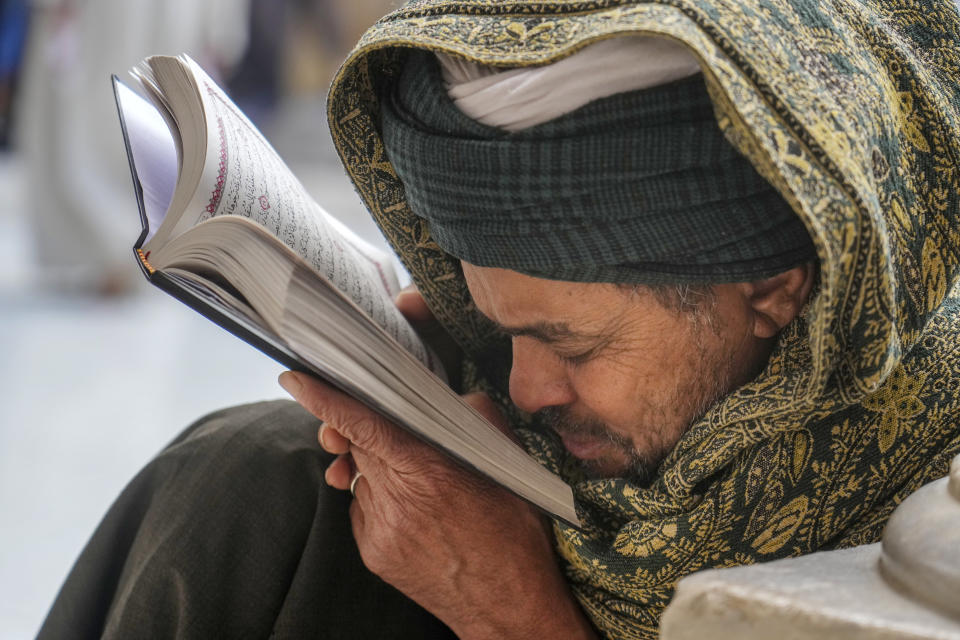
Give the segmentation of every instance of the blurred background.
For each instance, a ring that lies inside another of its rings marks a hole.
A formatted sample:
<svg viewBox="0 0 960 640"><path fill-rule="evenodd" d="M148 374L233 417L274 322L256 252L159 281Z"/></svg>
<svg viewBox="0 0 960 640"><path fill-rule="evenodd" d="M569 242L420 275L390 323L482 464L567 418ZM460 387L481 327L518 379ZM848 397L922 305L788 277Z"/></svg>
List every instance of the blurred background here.
<svg viewBox="0 0 960 640"><path fill-rule="evenodd" d="M214 75L267 136L318 202L373 243L385 244L356 197L332 149L324 117L325 88L339 64L363 30L400 0L0 0L0 399L0 639L33 637L71 564L115 496L152 455L197 417L223 406L284 396L275 381L281 367L145 282L130 250L141 229L108 76L113 73L125 78L127 70L147 55L188 53Z"/></svg>

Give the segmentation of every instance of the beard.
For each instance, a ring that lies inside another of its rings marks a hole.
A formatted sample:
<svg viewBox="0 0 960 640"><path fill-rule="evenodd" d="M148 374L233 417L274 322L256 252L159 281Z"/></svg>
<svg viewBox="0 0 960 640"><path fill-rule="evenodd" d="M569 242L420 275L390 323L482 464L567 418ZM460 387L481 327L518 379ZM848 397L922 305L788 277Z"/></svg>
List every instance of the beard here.
<svg viewBox="0 0 960 640"><path fill-rule="evenodd" d="M637 451L631 440L613 431L602 421L594 419L579 419L573 416L569 408L564 406L551 406L540 410L534 415L542 424L548 426L560 435L587 436L605 441L615 456L619 458L616 463L618 470L615 474L610 474L612 456L596 459L578 460L587 477L593 479L608 477L612 475L627 476L643 484L647 483L654 477L665 452L660 455Z"/></svg>
<svg viewBox="0 0 960 640"><path fill-rule="evenodd" d="M740 345L721 341L718 347L707 349L702 340L702 330L714 331L711 318L701 319L692 325L694 339L684 369L687 373L668 394L661 406L649 406L645 414L647 424L636 426L636 437L644 446L639 448L632 439L622 435L600 419L575 416L570 406L551 406L538 410L535 415L541 425L548 426L560 435L591 437L604 442L609 454L593 459L577 459L587 477L593 479L616 477L626 477L641 484L648 484L656 475L662 462L694 423L698 421L717 403L746 380L733 374L732 365L735 360L733 356Z"/></svg>

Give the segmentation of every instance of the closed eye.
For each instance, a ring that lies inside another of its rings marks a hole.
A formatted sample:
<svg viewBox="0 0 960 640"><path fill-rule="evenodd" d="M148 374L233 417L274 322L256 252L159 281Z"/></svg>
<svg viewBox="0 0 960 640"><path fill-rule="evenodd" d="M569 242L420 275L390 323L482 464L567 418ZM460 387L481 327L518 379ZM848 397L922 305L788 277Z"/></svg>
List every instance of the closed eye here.
<svg viewBox="0 0 960 640"><path fill-rule="evenodd" d="M539 323L518 327L506 327L493 321L500 334L514 340L520 338L530 338L551 349L558 358L565 363L574 367L586 364L611 342L612 334L605 332L600 334L575 332L564 323ZM587 349L584 345L590 345Z"/></svg>
<svg viewBox="0 0 960 640"><path fill-rule="evenodd" d="M574 367L580 366L585 364L592 360L601 351L604 344L598 344L584 351L574 352L564 352L558 349L554 349L558 358L565 363Z"/></svg>

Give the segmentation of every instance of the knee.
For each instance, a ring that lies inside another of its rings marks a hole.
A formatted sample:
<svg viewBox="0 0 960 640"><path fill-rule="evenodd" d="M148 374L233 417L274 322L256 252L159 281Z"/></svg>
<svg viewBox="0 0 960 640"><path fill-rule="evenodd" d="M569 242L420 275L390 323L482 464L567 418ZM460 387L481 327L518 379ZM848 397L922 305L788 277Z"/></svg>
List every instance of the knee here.
<svg viewBox="0 0 960 640"><path fill-rule="evenodd" d="M168 487L175 486L178 494L191 496L191 501L196 503L201 496L229 494L238 498L258 502L255 498L279 492L289 493L294 489L306 500L312 500L323 481L323 473L332 458L319 447L316 434L321 423L295 403L288 401L271 401L229 408L205 416L191 425L160 453L151 465Z"/></svg>
<svg viewBox="0 0 960 640"><path fill-rule="evenodd" d="M321 422L293 401L277 400L237 406L220 410L199 419L188 427L166 448L165 452L187 453L203 457L225 459L239 455L242 461L254 462L245 458L263 456L284 459L301 451L312 454L319 450L317 435Z"/></svg>

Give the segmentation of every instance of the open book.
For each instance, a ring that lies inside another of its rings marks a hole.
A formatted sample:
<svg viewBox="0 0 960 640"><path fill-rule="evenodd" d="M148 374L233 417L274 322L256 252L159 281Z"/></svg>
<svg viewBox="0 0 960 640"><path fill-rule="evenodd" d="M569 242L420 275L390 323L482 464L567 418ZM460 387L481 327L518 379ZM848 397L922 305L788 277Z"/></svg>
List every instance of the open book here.
<svg viewBox="0 0 960 640"><path fill-rule="evenodd" d="M114 88L143 228L134 248L139 263L149 281L288 367L322 377L397 424L563 521L579 526L571 490L559 477L547 471L446 386L439 363L396 309L397 280L389 257L369 246L321 208L310 197L263 136L198 65L187 57L155 57L146 60L131 71L146 99L114 77Z"/></svg>

